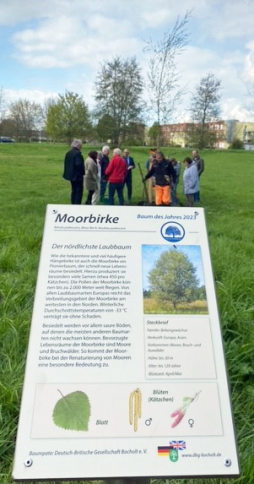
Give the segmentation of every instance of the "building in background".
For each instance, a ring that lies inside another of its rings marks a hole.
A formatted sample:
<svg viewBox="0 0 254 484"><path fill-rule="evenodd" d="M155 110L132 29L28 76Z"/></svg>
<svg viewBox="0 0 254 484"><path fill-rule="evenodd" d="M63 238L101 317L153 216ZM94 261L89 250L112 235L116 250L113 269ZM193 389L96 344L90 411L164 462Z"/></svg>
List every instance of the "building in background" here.
<svg viewBox="0 0 254 484"><path fill-rule="evenodd" d="M181 123L177 124L172 124L162 125L161 127L161 131L164 142L166 145L178 147L184 147L188 145L188 134L191 129L192 125L192 123Z"/></svg>
<svg viewBox="0 0 254 484"><path fill-rule="evenodd" d="M214 140L211 147L217 149L228 149L234 140L238 139L243 142L244 148L249 150L254 148L254 122L241 122L235 119L230 120L220 120L208 123L206 124L215 135L213 138ZM176 124L166 124L161 126L161 130L164 142L166 146L185 147L191 147L189 140L189 135L193 127L193 123L180 123Z"/></svg>
<svg viewBox="0 0 254 484"><path fill-rule="evenodd" d="M237 137L242 140L244 144L244 148L247 150L254 150L254 122L244 122L240 123L240 121L237 125Z"/></svg>

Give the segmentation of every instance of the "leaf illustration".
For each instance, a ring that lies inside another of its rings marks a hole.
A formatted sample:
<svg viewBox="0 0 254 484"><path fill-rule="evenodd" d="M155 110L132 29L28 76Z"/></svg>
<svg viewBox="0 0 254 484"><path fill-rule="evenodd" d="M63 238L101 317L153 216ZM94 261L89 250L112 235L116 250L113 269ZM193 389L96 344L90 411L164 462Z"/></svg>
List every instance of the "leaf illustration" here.
<svg viewBox="0 0 254 484"><path fill-rule="evenodd" d="M76 391L69 394L64 397L60 391L62 397L56 404L53 411L53 420L55 425L68 430L87 431L90 415L90 404L89 400L87 396L84 392L80 391Z"/></svg>

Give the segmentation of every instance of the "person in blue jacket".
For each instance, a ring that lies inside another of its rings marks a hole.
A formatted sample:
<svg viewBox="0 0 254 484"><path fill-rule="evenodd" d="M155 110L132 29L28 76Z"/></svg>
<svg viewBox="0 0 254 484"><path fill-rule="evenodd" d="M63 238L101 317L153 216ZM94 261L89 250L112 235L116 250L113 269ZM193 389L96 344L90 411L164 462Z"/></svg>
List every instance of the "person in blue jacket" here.
<svg viewBox="0 0 254 484"><path fill-rule="evenodd" d="M199 184L198 170L196 164L191 158L187 157L184 160L185 169L183 175L183 189L185 196L186 194L187 201L187 205L191 208L194 204L194 194L197 193Z"/></svg>

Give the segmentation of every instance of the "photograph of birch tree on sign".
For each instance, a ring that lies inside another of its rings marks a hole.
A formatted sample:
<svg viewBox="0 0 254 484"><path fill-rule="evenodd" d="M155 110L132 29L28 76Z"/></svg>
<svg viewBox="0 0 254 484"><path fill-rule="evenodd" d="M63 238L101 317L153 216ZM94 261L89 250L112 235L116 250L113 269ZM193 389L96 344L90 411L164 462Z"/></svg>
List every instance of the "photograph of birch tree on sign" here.
<svg viewBox="0 0 254 484"><path fill-rule="evenodd" d="M200 246L181 246L176 249L165 246L144 245L143 248L143 291L144 313L149 314L208 314L206 293L203 272Z"/></svg>

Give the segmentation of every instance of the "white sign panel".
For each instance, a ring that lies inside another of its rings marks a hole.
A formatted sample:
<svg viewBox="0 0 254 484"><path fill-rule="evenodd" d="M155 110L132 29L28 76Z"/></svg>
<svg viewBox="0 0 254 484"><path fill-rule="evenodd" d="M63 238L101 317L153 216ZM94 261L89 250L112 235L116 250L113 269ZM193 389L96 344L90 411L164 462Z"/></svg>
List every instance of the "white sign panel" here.
<svg viewBox="0 0 254 484"><path fill-rule="evenodd" d="M122 477L151 477L238 476L239 469L219 320L203 209L186 208L87 206L49 205L47 211L31 331L13 474L14 480L55 479L92 479Z"/></svg>

